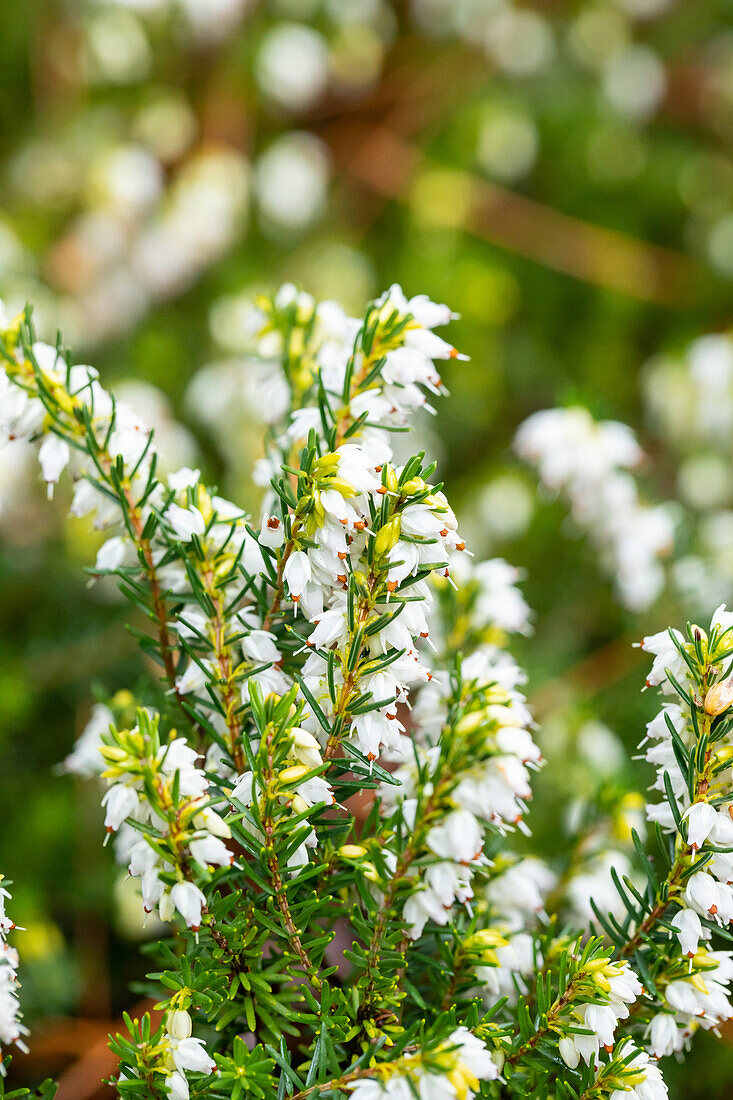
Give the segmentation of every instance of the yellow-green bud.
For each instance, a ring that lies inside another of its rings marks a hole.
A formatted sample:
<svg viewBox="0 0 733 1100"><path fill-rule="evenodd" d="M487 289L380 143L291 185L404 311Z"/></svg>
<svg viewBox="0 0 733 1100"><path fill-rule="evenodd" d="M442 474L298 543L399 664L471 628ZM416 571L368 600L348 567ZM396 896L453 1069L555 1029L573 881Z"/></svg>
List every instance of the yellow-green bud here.
<svg viewBox="0 0 733 1100"><path fill-rule="evenodd" d="M712 758L716 765L726 765L733 761L733 746L724 746L715 751Z"/></svg>
<svg viewBox="0 0 733 1100"><path fill-rule="evenodd" d="M279 774L278 778L281 783L288 784L297 782L307 775L310 770L306 765L292 765L282 770Z"/></svg>
<svg viewBox="0 0 733 1100"><path fill-rule="evenodd" d="M110 764L117 763L121 763L128 758L128 752L124 749L115 745L110 746L102 745L99 750L104 760Z"/></svg>
<svg viewBox="0 0 733 1100"><path fill-rule="evenodd" d="M482 710L475 710L464 715L456 724L455 730L457 734L461 735L470 734L482 726L487 721L485 712Z"/></svg>
<svg viewBox="0 0 733 1100"><path fill-rule="evenodd" d="M386 555L395 546L399 539L401 530L401 522L399 516L392 516L376 535L374 546L374 554L379 557Z"/></svg>
<svg viewBox="0 0 733 1100"><path fill-rule="evenodd" d="M398 488L398 479L394 467L391 463L385 466L383 474L383 483L390 492L396 492Z"/></svg>

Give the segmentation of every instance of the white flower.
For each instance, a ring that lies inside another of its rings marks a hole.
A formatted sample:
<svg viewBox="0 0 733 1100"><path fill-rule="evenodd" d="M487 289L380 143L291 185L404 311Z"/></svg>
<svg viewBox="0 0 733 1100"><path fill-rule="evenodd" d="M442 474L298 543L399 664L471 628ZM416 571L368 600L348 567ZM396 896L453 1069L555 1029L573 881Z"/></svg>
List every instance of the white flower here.
<svg viewBox="0 0 733 1100"><path fill-rule="evenodd" d="M567 1066L572 1069L576 1068L580 1061L580 1054L572 1036L566 1036L560 1039L558 1046L560 1055Z"/></svg>
<svg viewBox="0 0 733 1100"><path fill-rule="evenodd" d="M203 689L209 678L205 669L196 661L191 660L188 664L183 674L179 675L176 679L176 690L180 694L198 693Z"/></svg>
<svg viewBox="0 0 733 1100"><path fill-rule="evenodd" d="M171 889L170 894L171 902L181 915L188 926L196 931L200 926L202 909L206 903L205 897L201 890L194 884L189 882L178 882ZM184 1068L197 1068L192 1065Z"/></svg>
<svg viewBox="0 0 733 1100"><path fill-rule="evenodd" d="M206 524L203 516L199 509L193 507L183 508L172 502L168 507L165 514L167 520L171 527L176 538L184 542L190 541L194 535L202 536L206 528Z"/></svg>
<svg viewBox="0 0 733 1100"><path fill-rule="evenodd" d="M409 931L410 938L414 940L419 938L427 921L432 920L443 927L447 923L449 911L431 889L424 887L417 890L410 895L404 905L403 916Z"/></svg>
<svg viewBox="0 0 733 1100"><path fill-rule="evenodd" d="M241 802L247 806L251 805L253 798L253 787L254 777L252 771L247 771L240 775L231 793L231 799Z"/></svg>
<svg viewBox="0 0 733 1100"><path fill-rule="evenodd" d="M200 471L183 465L179 470L169 473L167 478L169 487L177 493L183 493L187 488L192 488L197 485L200 479Z"/></svg>
<svg viewBox="0 0 733 1100"><path fill-rule="evenodd" d="M272 548L279 548L283 543L285 534L282 519L276 516L265 513L263 517L258 541L261 545Z"/></svg>
<svg viewBox="0 0 733 1100"><path fill-rule="evenodd" d="M640 1074L644 1075L642 1081L630 1088L614 1089L609 1096L609 1100L667 1100L668 1091L659 1069L650 1059L647 1053L640 1050L634 1058L627 1063L628 1072L633 1073L635 1078Z"/></svg>
<svg viewBox="0 0 733 1100"><path fill-rule="evenodd" d="M166 1084L170 1100L189 1100L190 1092L188 1082L184 1074L176 1072L166 1077Z"/></svg>
<svg viewBox="0 0 733 1100"><path fill-rule="evenodd" d="M85 477L75 483L72 504L70 510L70 514L76 517L82 517L96 512L94 526L98 529L103 529L119 519L120 509L116 501L112 500L98 489Z"/></svg>
<svg viewBox="0 0 733 1100"><path fill-rule="evenodd" d="M426 839L427 846L437 855L443 858L453 859L460 863L469 863L477 860L483 850L483 834L478 821L470 812L459 810L448 814L442 824L434 827L430 830Z"/></svg>
<svg viewBox="0 0 733 1100"><path fill-rule="evenodd" d="M129 540L122 536L113 536L105 541L98 551L95 564L95 570L100 572L105 571L113 572L125 563L130 546Z"/></svg>
<svg viewBox="0 0 733 1100"><path fill-rule="evenodd" d="M234 857L222 840L217 837L210 835L192 840L190 844L190 850L195 860L204 865L231 866Z"/></svg>
<svg viewBox="0 0 733 1100"><path fill-rule="evenodd" d="M687 829L688 843L693 850L699 850L707 838L716 822L717 818L716 810L708 803L698 802L688 808L683 817L687 822Z"/></svg>
<svg viewBox="0 0 733 1100"><path fill-rule="evenodd" d="M299 727L293 727L290 732L290 736L293 748L293 754L299 762L311 768L317 767L323 763L320 744L310 732Z"/></svg>
<svg viewBox="0 0 733 1100"><path fill-rule="evenodd" d="M68 464L70 459L70 449L66 441L53 433L48 433L42 442L39 451L39 460L41 467L43 479L47 483L50 495L52 494L53 486L58 480L62 472Z"/></svg>
<svg viewBox="0 0 733 1100"><path fill-rule="evenodd" d="M719 900L718 885L713 877L703 870L695 872L688 880L685 892L685 900L702 915L713 915L717 913Z"/></svg>
<svg viewBox="0 0 733 1100"><path fill-rule="evenodd" d="M139 796L133 788L122 783L116 783L107 790L102 800L102 804L106 810L104 826L110 832L116 831L125 820L136 812L140 804Z"/></svg>
<svg viewBox="0 0 733 1100"><path fill-rule="evenodd" d="M283 570L283 577L293 600L298 602L311 578L311 564L307 553L303 551L295 551L289 557Z"/></svg>
<svg viewBox="0 0 733 1100"><path fill-rule="evenodd" d="M100 773L104 770L104 762L99 750L102 744L102 735L107 733L114 722L114 716L111 710L103 704L95 704L92 710L91 716L83 731L77 740L72 751L65 759L63 763L63 770L89 778Z"/></svg>
<svg viewBox="0 0 733 1100"><path fill-rule="evenodd" d="M197 828L205 830L215 836L228 840L231 836L231 830L229 826L209 805L200 810L194 819L194 824Z"/></svg>
<svg viewBox="0 0 733 1100"><path fill-rule="evenodd" d="M177 1041L172 1046L172 1056L177 1069L183 1074L186 1070L203 1073L211 1073L215 1068L215 1063L208 1054L203 1040L193 1037L188 1037Z"/></svg>
<svg viewBox="0 0 733 1100"><path fill-rule="evenodd" d="M654 635L644 637L640 645L643 650L654 655L655 659L651 670L647 677L647 683L652 686L659 686L662 691L670 691L671 687L666 674L668 669L678 682L684 683L687 671L687 667L677 648L671 636L672 634L681 644L685 641L678 630L669 631L665 630Z"/></svg>
<svg viewBox="0 0 733 1100"><path fill-rule="evenodd" d="M669 1013L658 1013L652 1019L650 1025L650 1051L655 1058L665 1057L681 1048L682 1029L678 1027L675 1016Z"/></svg>
<svg viewBox="0 0 733 1100"><path fill-rule="evenodd" d="M697 952L699 941L703 935L703 930L698 914L690 909L681 909L670 922L675 930L683 953L693 957Z"/></svg>

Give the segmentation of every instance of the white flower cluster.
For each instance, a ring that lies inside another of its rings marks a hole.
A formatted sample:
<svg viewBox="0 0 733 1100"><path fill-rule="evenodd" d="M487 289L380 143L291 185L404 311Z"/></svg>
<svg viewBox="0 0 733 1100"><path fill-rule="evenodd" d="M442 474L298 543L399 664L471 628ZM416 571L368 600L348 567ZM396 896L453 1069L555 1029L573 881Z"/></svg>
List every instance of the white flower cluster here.
<svg viewBox="0 0 733 1100"><path fill-rule="evenodd" d="M665 582L664 569L659 559L671 551L674 537L673 517L668 505L648 505L641 501L635 479L628 471L640 463L643 454L630 428L615 421L596 422L585 408L575 407L544 410L532 415L520 425L515 438L515 447L520 457L536 466L542 483L554 493L562 493L569 502L574 520L591 538L608 570L615 580L619 598L624 606L633 611L641 611L650 606L661 592Z"/></svg>
<svg viewBox="0 0 733 1100"><path fill-rule="evenodd" d="M130 487L139 494L143 493L150 471L151 454L148 428L127 404L115 404L99 383L97 372L89 366L69 366L55 347L37 341L31 349L33 358L46 386L63 395L65 411L82 410L89 416L92 430L100 445L104 445L111 460L120 460L133 475ZM36 439L43 430L46 412L42 399L13 381L5 371L0 376L0 433L7 440ZM96 513L96 526L103 527L119 518L119 505L100 492L87 477L93 468L91 460L75 450L73 454L73 474L77 477L71 513L76 516ZM51 493L61 474L72 460L72 448L60 435L48 430L38 451L42 475ZM12 323L0 304L0 327L9 331Z"/></svg>
<svg viewBox="0 0 733 1100"><path fill-rule="evenodd" d="M427 639L429 631L427 616L433 595L425 579L409 583L410 603L404 603L400 615L390 615L400 604L390 600L390 593L412 579L422 569L435 564L446 571L449 552L457 545L456 520L442 494L435 494L424 503L406 507L399 515L399 530L411 540L397 539L387 555L385 593L368 608L371 623L384 618L384 626L368 634L367 659L378 665L381 658L400 650L403 654L384 668L362 677L361 691L384 703L379 707L354 717L351 728L361 751L372 760L377 757L382 746L395 746L404 728L397 716L397 704L405 702L411 685L428 681L431 674L417 652L418 639ZM373 460L354 445L343 446L337 453L365 459L361 467L339 461L339 478L351 477L350 487L367 475L372 486L367 492L343 502L344 523L337 518L342 504L332 500L334 511L328 514L322 533L327 548L292 553L284 572L291 598L302 601L301 607L315 627L306 641L312 649L303 668L303 678L329 720L335 717L336 704L329 689L329 649L346 650L353 636L346 593L347 582L346 557L357 567L365 545L370 499L378 499L381 487ZM342 668L336 676L336 692L343 692L348 679ZM347 540L348 522L354 534ZM426 541L413 541L413 533Z"/></svg>
<svg viewBox="0 0 733 1100"><path fill-rule="evenodd" d="M260 544L282 553L285 592L313 627L306 641L311 651L303 667L303 679L328 720L335 721L356 685L346 657L360 629L365 654L362 663L376 668L361 678L359 689L384 705L355 715L349 728L363 753L373 760L383 745L395 744L403 728L397 717L397 704L405 701L411 684L427 681L431 675L417 653L418 639L427 639L431 592L423 577L436 569L446 574L450 552L464 549L452 510L441 492L430 492L419 476L404 481L402 469L392 467L388 427L404 427L413 411L426 404L425 389L439 394L441 382L433 359L456 357L455 349L431 330L451 320L450 310L422 296L409 300L394 286L376 304L367 320L374 331L372 347L366 351L364 323L348 317L333 302L316 305L311 298L285 285L273 301L274 310L291 310L313 329L309 343L313 376L320 378L328 400L342 407L334 427L336 447L330 449L318 405L298 407L258 473L263 484L278 476L283 462L314 433L325 453L315 461L307 542L297 549L299 519L293 518L289 542L271 499L261 525ZM271 329L264 313L258 322L265 330L259 342L262 354L278 354L282 347L279 333ZM352 623L353 605L349 597L349 579L363 571L365 594L360 598L357 624ZM401 499L400 508L374 529L385 499ZM365 560L371 550L381 561L370 569ZM313 714L305 724L315 734L320 729ZM341 655L334 671L330 666L332 649ZM399 590L409 588L410 601L400 601Z"/></svg>
<svg viewBox="0 0 733 1100"><path fill-rule="evenodd" d="M693 627L706 664L709 680L703 700L698 702L699 684L693 672L696 663L688 656L691 646L679 631L671 630L643 638L641 648L655 657L647 680L665 699L660 713L648 724L643 744L646 759L655 766L658 775L652 788L662 793L662 801L648 806L646 815L668 833L677 834L678 857L672 872L673 898L678 908L669 921L679 944L682 959L670 967L662 993L663 1009L650 1023L650 1048L657 1057L683 1049L696 1027L711 1029L733 1016L730 984L733 979L733 952L709 950L703 945L711 939L711 926L716 923L725 928L733 921L733 844L731 746L726 724L711 744L709 731L703 734L709 747L701 764L697 760L701 724L710 722L725 710L733 699L730 680L718 679L726 668L733 628L733 614L722 605L715 611L707 634ZM695 780L691 782L689 766L683 775L684 755L695 764ZM683 859L700 868L689 874Z"/></svg>
<svg viewBox="0 0 733 1100"><path fill-rule="evenodd" d="M705 1030L717 1030L722 1023L733 1016L730 985L733 978L733 961L730 951L712 951L702 948L696 950L687 967L671 978L662 993L664 1002L663 1011L658 1012L650 1022L648 1045L654 1057L662 1057L686 1049L695 1030L699 1027ZM685 946L692 944L696 930L687 917L691 910L682 910L672 922Z"/></svg>
<svg viewBox="0 0 733 1100"><path fill-rule="evenodd" d="M454 348L432 330L447 324L456 316L447 306L431 302L424 294L407 299L400 287L395 284L379 298L370 313L369 324L384 332L385 339L379 348L386 362L364 385L359 385L359 371L366 366L371 368L379 357L354 344L364 322L346 315L339 304L331 301L316 303L310 295L299 291L291 284L284 284L272 300L275 311L293 310L300 326L309 330L306 361L319 373L329 398L343 398L347 371L353 368L352 385L340 417L351 424L365 420L349 438L357 439L378 458L389 459L392 453L386 428L404 427L415 409L428 407L424 389L439 396L443 385L434 360L462 358ZM246 323L255 337L257 350L264 359L279 358L285 349L282 336L270 322L269 311L253 310ZM279 441L281 449L290 450L290 445L304 442L311 427L321 436L323 427L317 405L311 404L294 412L284 440ZM279 455L274 455L274 469L279 472Z"/></svg>
<svg viewBox="0 0 733 1100"><path fill-rule="evenodd" d="M31 347L32 363L18 350L18 381L5 370L0 377L0 432L8 439L41 439L39 453L42 476L51 490L68 465L75 483L70 513L77 517L91 515L97 529L121 528L104 543L97 556L96 570L135 578L144 568L150 581L154 572L159 602L157 612L171 640L176 638L192 657L173 685L180 696L201 693L210 722L231 741L230 752L236 751L233 715L247 689L246 677L253 669L276 665L282 658L258 618L249 614L242 598L238 616L224 616L224 610L242 589L242 578L235 565L256 576L265 568L260 548L247 530L243 511L221 497L210 497L199 483L199 471L184 467L168 476L167 485L155 479L153 472L157 457L148 427L127 403L113 401L90 366L68 366L56 348L38 341ZM85 450L66 441L78 438L84 417L98 453L93 460ZM58 433L48 427L47 408L35 389L40 383L51 394L52 405L60 420ZM187 601L184 610L170 623L162 601L169 592ZM287 689L275 667L269 674L270 690ZM192 591L190 569L197 571L205 591ZM15 339L14 324L2 313L0 326ZM222 699L218 707L203 690L208 683ZM160 520L152 537L143 533L152 518ZM217 614L209 616L210 600L215 602ZM197 605L200 597L206 602L206 613Z"/></svg>
<svg viewBox="0 0 733 1100"><path fill-rule="evenodd" d="M171 183L165 184L166 172L155 151L133 141L115 144L104 142L87 164L79 198L83 211L72 220L47 253L46 271L51 285L42 296L50 302L40 319L44 332L53 332L54 323L60 321L75 343L91 347L139 325L154 304L184 292L199 279L203 272L232 248L243 232L249 194L247 161L238 149L226 147L192 150L171 173ZM72 156L72 149L54 150L57 157ZM13 285L7 286L7 298L16 300Z"/></svg>
<svg viewBox="0 0 733 1100"><path fill-rule="evenodd" d="M618 1044L612 1054L611 1063L598 1063L594 1093L599 1097L608 1097L608 1100L667 1100L668 1090L658 1067L645 1051L636 1049L631 1040L625 1039Z"/></svg>
<svg viewBox="0 0 733 1100"><path fill-rule="evenodd" d="M499 1076L499 1067L484 1043L464 1027L459 1027L440 1045L426 1053L409 1054L392 1066L388 1063L379 1067L380 1077L364 1077L350 1086L352 1096L357 1100L409 1100L416 1095L421 1100L473 1100L482 1080L496 1080Z"/></svg>
<svg viewBox="0 0 733 1100"><path fill-rule="evenodd" d="M432 858L425 868L410 870L417 886L405 904L404 915L412 939L419 938L428 919L445 926L455 902L463 903L473 898L472 878L477 869L488 865L483 851L488 827L506 832L522 825L531 794L530 773L541 765L541 754L531 735L531 715L519 686L525 677L510 655L494 646L482 645L463 661L460 672L468 694L476 698L476 707L468 708L452 728L448 728L448 706L441 687L434 681L420 689L413 715L421 740L402 738L396 747L403 762L394 775L401 785L382 784L383 806L389 811L399 805L402 818L410 831L433 798L438 798L449 769L447 803L442 795L441 813L426 835L425 845ZM470 738L471 751L447 764L443 737L451 741L450 753L456 752L462 740Z"/></svg>
<svg viewBox="0 0 733 1100"><path fill-rule="evenodd" d="M613 1047L615 1032L619 1022L629 1017L629 1007L642 992L642 985L627 962L614 963L607 963L599 973L603 983L604 1003L584 1003L574 1007L568 1021L580 1030L566 1035L559 1041L559 1052L565 1063L571 1068L576 1068L581 1059L589 1064L593 1061L597 1062L601 1047Z"/></svg>
<svg viewBox="0 0 733 1100"><path fill-rule="evenodd" d="M155 846L132 827L125 835L128 848L126 855L130 875L140 879L144 908L149 912L157 905L161 920L170 921L177 911L189 927L198 930L206 901L202 890L184 874L190 860L203 867L229 867L234 859L225 842L231 835L229 826L212 808L207 797L208 782L204 773L197 765L198 754L179 737L151 752L149 739L136 727L114 745L102 749L108 768L109 785L103 800L105 811L105 827L109 833L116 832L125 823L152 826L155 832ZM151 786L155 791L154 799L149 793ZM170 857L165 859L161 849Z"/></svg>
<svg viewBox="0 0 733 1100"><path fill-rule="evenodd" d="M189 1100L190 1093L189 1073L210 1075L216 1071L216 1064L209 1055L203 1040L192 1036L192 1021L189 1013L184 1007L173 1007L167 1012L162 1036L156 1044L155 1049L156 1062L155 1071L161 1073L169 1100ZM128 1069L119 1074L118 1081L123 1082L139 1076L134 1070ZM173 1003L180 1002L180 998L174 996Z"/></svg>
<svg viewBox="0 0 733 1100"><path fill-rule="evenodd" d="M730 592L732 575L730 547L733 536L733 513L731 509L731 477L733 471L733 338L730 333L714 333L699 337L677 354L666 354L654 358L644 369L643 392L650 418L661 434L666 448L677 460L676 481L679 496L690 508L690 549L674 563L674 579L678 589L696 606L713 606Z"/></svg>
<svg viewBox="0 0 733 1100"><path fill-rule="evenodd" d="M0 1043L7 1045L14 1044L23 1051L28 1051L22 1037L29 1033L22 1023L18 995L19 984L17 975L18 965L18 952L8 942L7 936L16 926L7 915L5 909L6 901L11 898L10 892L0 884ZM0 1075L4 1075L2 1056L0 1049Z"/></svg>
<svg viewBox="0 0 733 1100"><path fill-rule="evenodd" d="M208 1054L203 1040L192 1036L192 1020L186 1009L174 1009L167 1014L165 1025L165 1036L166 1048L164 1052L163 1061L168 1072L165 1081L170 1100L189 1100L190 1091L187 1073L191 1072L209 1075L216 1070L215 1064Z"/></svg>
<svg viewBox="0 0 733 1100"><path fill-rule="evenodd" d="M644 392L649 409L665 434L679 450L688 451L698 447L709 449L712 444L729 446L733 437L733 337L727 333L714 333L699 337L691 342L679 356L661 356L648 363L645 369Z"/></svg>
<svg viewBox="0 0 733 1100"><path fill-rule="evenodd" d="M455 555L451 561L451 574L455 582L461 587L471 586L475 591L475 597L471 605L471 625L473 630L483 632L492 630L513 634L529 635L532 630L530 609L518 585L523 573L502 558L495 558L479 562L472 562L463 555Z"/></svg>

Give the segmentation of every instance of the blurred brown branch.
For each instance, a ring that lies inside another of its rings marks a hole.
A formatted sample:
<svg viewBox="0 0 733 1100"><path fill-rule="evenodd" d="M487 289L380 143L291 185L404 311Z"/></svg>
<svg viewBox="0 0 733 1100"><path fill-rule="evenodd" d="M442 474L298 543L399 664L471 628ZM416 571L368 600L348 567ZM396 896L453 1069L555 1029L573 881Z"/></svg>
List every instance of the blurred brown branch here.
<svg viewBox="0 0 733 1100"><path fill-rule="evenodd" d="M418 71L411 63L398 64L371 98L349 114L324 112L314 126L330 145L334 159L349 184L357 184L380 201L376 206L362 203L361 220L371 224L380 213L385 200L405 201L422 174L443 171L451 200L430 211L437 224L459 228L484 241L581 280L644 301L672 308L689 307L698 295L705 269L686 255L589 222L512 191L472 173L446 169L429 159L409 138L448 117L459 101L482 89L491 78L485 62L466 51L450 47Z"/></svg>
<svg viewBox="0 0 733 1100"><path fill-rule="evenodd" d="M444 210L445 225L459 226L474 236L583 281L645 301L673 308L690 305L703 273L701 267L683 254L638 240L620 232L589 223L469 173L450 170L456 200ZM349 178L388 199L403 199L421 171L437 168L414 146L385 126L374 131L342 165Z"/></svg>

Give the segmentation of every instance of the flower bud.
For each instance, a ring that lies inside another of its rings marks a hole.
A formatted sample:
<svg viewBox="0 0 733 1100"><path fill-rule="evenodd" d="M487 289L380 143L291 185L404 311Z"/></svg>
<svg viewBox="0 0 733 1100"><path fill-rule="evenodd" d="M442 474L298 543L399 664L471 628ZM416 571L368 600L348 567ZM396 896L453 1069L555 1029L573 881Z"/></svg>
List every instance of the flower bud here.
<svg viewBox="0 0 733 1100"><path fill-rule="evenodd" d="M367 854L367 849L361 845L347 844L340 847L339 854L345 858L359 858Z"/></svg>
<svg viewBox="0 0 733 1100"><path fill-rule="evenodd" d="M184 1010L175 1010L169 1013L166 1023L166 1029L169 1035L178 1040L190 1037L192 1033L192 1021L188 1012Z"/></svg>
<svg viewBox="0 0 733 1100"><path fill-rule="evenodd" d="M416 477L406 482L402 487L402 493L406 496L411 496L425 490L428 487L422 478Z"/></svg>
<svg viewBox="0 0 733 1100"><path fill-rule="evenodd" d="M398 486L398 479L393 465L390 463L385 466L383 477L383 483L390 492L397 492Z"/></svg>
<svg viewBox="0 0 733 1100"><path fill-rule="evenodd" d="M730 677L712 686L705 696L704 705L704 709L707 714L714 717L718 715L728 708L733 702L733 677Z"/></svg>
<svg viewBox="0 0 733 1100"><path fill-rule="evenodd" d="M101 745L99 750L105 761L111 764L116 763L120 763L127 759L128 755L127 750L115 745L109 746L105 745Z"/></svg>
<svg viewBox="0 0 733 1100"><path fill-rule="evenodd" d="M392 516L382 528L378 532L375 538L374 547L374 552L377 557L385 555L395 546L399 539L401 528L401 522L399 516Z"/></svg>
<svg viewBox="0 0 733 1100"><path fill-rule="evenodd" d="M279 781L284 784L296 783L309 773L310 769L304 765L292 765L282 770L279 774Z"/></svg>
<svg viewBox="0 0 733 1100"><path fill-rule="evenodd" d="M733 746L727 745L717 749L713 755L712 760L716 766L728 766L733 760Z"/></svg>
<svg viewBox="0 0 733 1100"><path fill-rule="evenodd" d="M487 714L482 710L475 710L466 714L456 723L455 732L460 735L472 733L487 722Z"/></svg>

